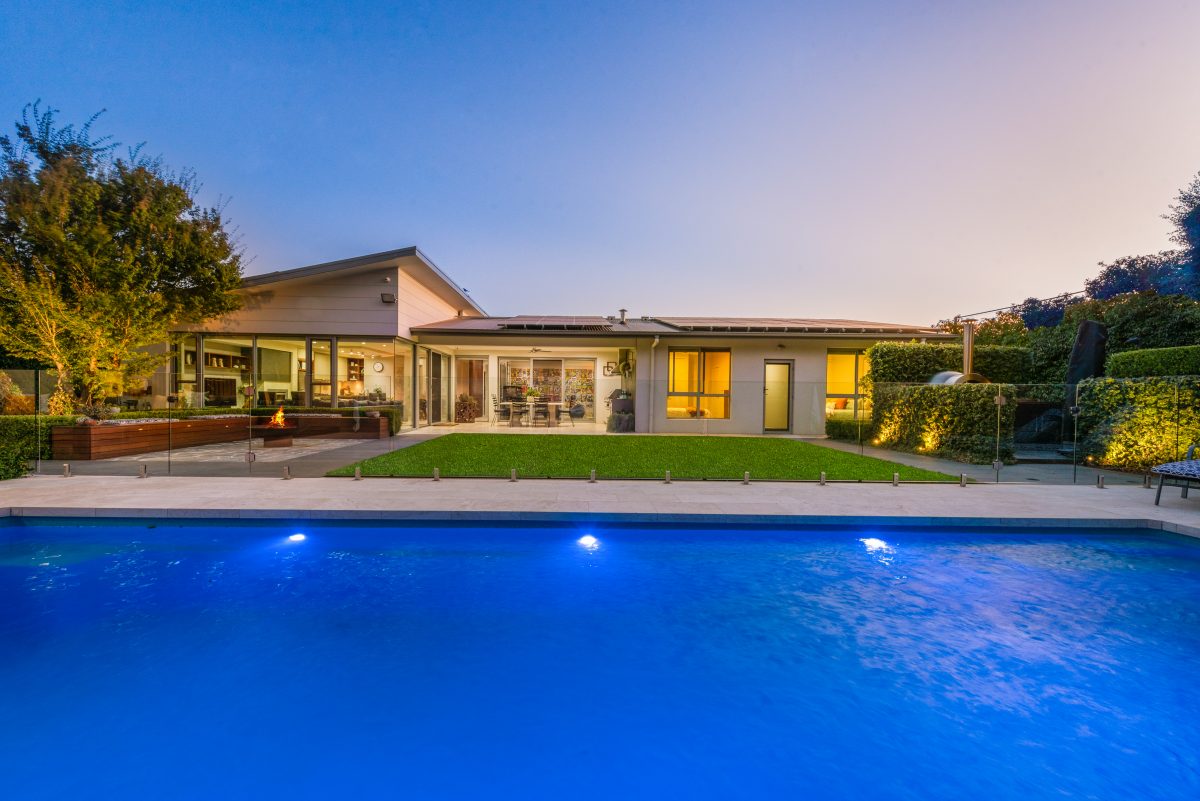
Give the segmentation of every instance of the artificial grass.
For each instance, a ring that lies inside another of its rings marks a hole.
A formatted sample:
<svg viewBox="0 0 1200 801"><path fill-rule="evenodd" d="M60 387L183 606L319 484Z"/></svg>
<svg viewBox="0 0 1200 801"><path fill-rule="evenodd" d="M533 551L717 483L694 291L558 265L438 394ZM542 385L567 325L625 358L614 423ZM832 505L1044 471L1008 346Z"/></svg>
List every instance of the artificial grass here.
<svg viewBox="0 0 1200 801"><path fill-rule="evenodd" d="M436 466L444 477L508 477L514 467L523 478L586 478L593 468L602 479L661 479L668 468L677 479L741 479L748 470L752 479L817 480L823 470L829 480L891 480L894 472L907 481L949 481L957 479L945 474L788 439L749 437L560 435L556 436L530 436L499 434L463 434L455 433L368 459L330 472L331 476L352 476L357 465L364 476L429 477Z"/></svg>

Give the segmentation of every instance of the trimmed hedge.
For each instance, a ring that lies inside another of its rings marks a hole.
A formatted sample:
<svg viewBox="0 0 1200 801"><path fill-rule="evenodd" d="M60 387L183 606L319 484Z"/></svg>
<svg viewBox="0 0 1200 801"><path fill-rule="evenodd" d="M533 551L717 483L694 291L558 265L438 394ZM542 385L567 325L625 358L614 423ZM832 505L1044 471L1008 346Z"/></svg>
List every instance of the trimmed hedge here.
<svg viewBox="0 0 1200 801"><path fill-rule="evenodd" d="M1006 462L1014 460L1012 450L1017 392L1015 386L996 384L877 386L873 393L875 429L870 443L884 447L981 464L991 463L996 456L997 412L995 398L999 393L1007 399L1006 405L1000 406L1000 458Z"/></svg>
<svg viewBox="0 0 1200 801"><path fill-rule="evenodd" d="M1091 463L1131 471L1145 471L1155 465L1182 459L1189 445L1200 442L1200 376L1181 377L1153 377L1141 379L1089 379L1079 384L1079 448Z"/></svg>
<svg viewBox="0 0 1200 801"><path fill-rule="evenodd" d="M75 417L36 416L30 415L0 415L0 441L6 449L10 449L19 459L32 460L38 457L38 427L41 426L41 458L46 459L51 457L50 440L50 427L56 425L65 425L74 423Z"/></svg>
<svg viewBox="0 0 1200 801"><path fill-rule="evenodd" d="M5 480L22 477L28 473L28 460L15 445L5 442L0 442L0 480Z"/></svg>
<svg viewBox="0 0 1200 801"><path fill-rule="evenodd" d="M1187 376L1200 375L1200 345L1134 350L1111 354L1107 359L1105 373L1107 377L1119 378L1123 377L1136 378L1155 376Z"/></svg>
<svg viewBox="0 0 1200 801"><path fill-rule="evenodd" d="M949 370L962 371L963 345L952 343L902 343L880 342L869 348L867 353L869 364L868 380L873 385L892 383L926 383L937 373ZM1031 364L1029 350L1023 347L994 345L976 345L974 351L974 371L994 382L1017 384L1028 383Z"/></svg>
<svg viewBox="0 0 1200 801"><path fill-rule="evenodd" d="M860 433L863 442L871 442L874 437L874 424L872 419L865 419L858 421L851 418L827 418L825 425L825 433L829 438L854 442L859 442Z"/></svg>

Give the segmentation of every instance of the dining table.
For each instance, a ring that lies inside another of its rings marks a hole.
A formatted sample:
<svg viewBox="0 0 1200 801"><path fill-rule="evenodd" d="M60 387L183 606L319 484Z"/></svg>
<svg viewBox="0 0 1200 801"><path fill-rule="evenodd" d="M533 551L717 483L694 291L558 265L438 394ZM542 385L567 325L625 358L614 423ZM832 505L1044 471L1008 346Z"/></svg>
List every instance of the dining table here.
<svg viewBox="0 0 1200 801"><path fill-rule="evenodd" d="M532 407L541 405L547 407L547 426L558 426L558 410L564 404L560 401L534 401L530 402L510 401L503 401L498 405L508 408L509 427L519 427L523 425L522 419Z"/></svg>

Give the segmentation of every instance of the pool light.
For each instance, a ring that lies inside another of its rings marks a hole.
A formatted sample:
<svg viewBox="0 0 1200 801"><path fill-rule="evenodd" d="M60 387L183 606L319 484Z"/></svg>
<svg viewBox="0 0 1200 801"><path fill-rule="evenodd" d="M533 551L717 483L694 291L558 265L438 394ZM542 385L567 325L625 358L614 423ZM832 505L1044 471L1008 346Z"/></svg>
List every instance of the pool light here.
<svg viewBox="0 0 1200 801"><path fill-rule="evenodd" d="M287 539L291 542L301 542L306 540L306 535L302 533L291 534Z"/></svg>
<svg viewBox="0 0 1200 801"><path fill-rule="evenodd" d="M885 550L889 549L888 543L881 539L871 537L867 538L861 538L860 540L869 552Z"/></svg>
<svg viewBox="0 0 1200 801"><path fill-rule="evenodd" d="M590 550L596 549L600 544L597 538L589 534L581 537L577 540L578 544Z"/></svg>

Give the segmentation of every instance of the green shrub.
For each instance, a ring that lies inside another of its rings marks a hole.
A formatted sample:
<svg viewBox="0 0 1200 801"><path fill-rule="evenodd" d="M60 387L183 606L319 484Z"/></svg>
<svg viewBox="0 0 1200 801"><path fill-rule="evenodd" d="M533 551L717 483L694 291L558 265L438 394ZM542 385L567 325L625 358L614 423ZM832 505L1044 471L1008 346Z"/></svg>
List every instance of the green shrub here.
<svg viewBox="0 0 1200 801"><path fill-rule="evenodd" d="M1091 463L1131 471L1144 471L1155 465L1182 459L1189 445L1200 441L1200 377L1191 376L1176 378L1117 379L1107 378L1087 380L1079 384L1079 450Z"/></svg>
<svg viewBox="0 0 1200 801"><path fill-rule="evenodd" d="M51 457L50 440L50 426L73 424L75 417L36 416L32 415L2 415L0 419L0 444L10 449L21 458L27 460L38 458L38 428L41 427L41 458L46 459Z"/></svg>
<svg viewBox="0 0 1200 801"><path fill-rule="evenodd" d="M0 480L4 480L21 477L28 473L28 465L29 459L15 446L6 442L0 442Z"/></svg>
<svg viewBox="0 0 1200 801"><path fill-rule="evenodd" d="M859 421L850 417L846 418L827 418L825 425L825 434L832 439L859 442L861 433L861 440L869 444L874 437L873 421L869 419Z"/></svg>
<svg viewBox="0 0 1200 801"><path fill-rule="evenodd" d="M997 406L994 400L999 393L1008 400L999 410L1000 459L1011 462L1015 412L1016 388L1010 385L990 384L876 386L873 395L874 432L871 444L894 449L950 458L971 463L989 463L996 457L997 427Z"/></svg>
<svg viewBox="0 0 1200 801"><path fill-rule="evenodd" d="M1040 383L1061 383L1065 381L1068 360L1079 323L1084 320L1097 320L1107 327L1107 351L1110 355L1136 349L1176 347L1200 342L1200 303L1182 295L1161 295L1154 292L1130 292L1102 300L1088 300L1069 304L1061 323L1055 326L1036 328L1029 332L1032 371L1030 381Z"/></svg>
<svg viewBox="0 0 1200 801"><path fill-rule="evenodd" d="M1130 377L1136 378L1155 376L1191 376L1200 375L1200 345L1134 350L1111 354L1106 361L1106 375L1113 378Z"/></svg>
<svg viewBox="0 0 1200 801"><path fill-rule="evenodd" d="M963 353L961 343L902 343L880 342L868 349L869 370L868 377L871 384L900 383L927 383L936 373L949 370L962 371ZM1023 383L1028 380L1030 365L1029 350L1023 347L992 345L976 345L974 352L974 371L997 383Z"/></svg>

